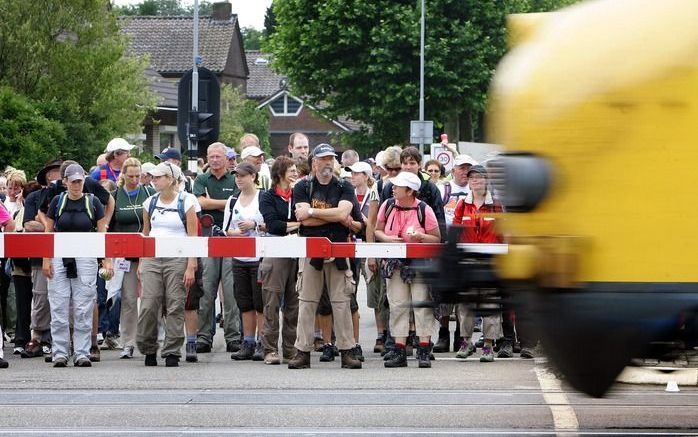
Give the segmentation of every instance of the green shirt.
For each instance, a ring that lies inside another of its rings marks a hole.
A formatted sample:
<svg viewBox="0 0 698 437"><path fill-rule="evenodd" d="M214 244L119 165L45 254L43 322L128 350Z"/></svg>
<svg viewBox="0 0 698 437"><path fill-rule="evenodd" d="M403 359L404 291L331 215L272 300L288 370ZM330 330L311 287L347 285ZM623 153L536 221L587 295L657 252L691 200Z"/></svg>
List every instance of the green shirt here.
<svg viewBox="0 0 698 437"><path fill-rule="evenodd" d="M149 197L155 193L155 188L139 185L138 191L135 196L129 196L122 186L111 194L115 199L115 210L109 228L109 232L142 232L143 226L143 202Z"/></svg>
<svg viewBox="0 0 698 437"><path fill-rule="evenodd" d="M238 190L233 175L226 171L219 180L209 171L197 176L194 183L193 194L197 197L208 195L209 199L226 200ZM210 214L213 218L216 225L223 226L224 213L222 209L209 210L203 208L201 214Z"/></svg>

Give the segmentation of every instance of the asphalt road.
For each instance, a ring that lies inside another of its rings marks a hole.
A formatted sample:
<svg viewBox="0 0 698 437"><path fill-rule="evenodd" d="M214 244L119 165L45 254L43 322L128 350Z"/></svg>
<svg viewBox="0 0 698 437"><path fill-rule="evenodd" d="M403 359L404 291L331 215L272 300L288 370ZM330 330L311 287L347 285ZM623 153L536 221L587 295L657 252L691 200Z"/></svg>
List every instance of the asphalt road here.
<svg viewBox="0 0 698 437"><path fill-rule="evenodd" d="M617 384L606 398L594 399L573 391L549 371L544 358L497 360L493 363L480 363L477 356L464 361L453 358L453 354L439 354L431 369L418 369L413 358L408 368L384 369L382 359L372 352L372 313L362 307L362 332L366 361L362 370L341 370L339 362L319 363L315 353L310 370L290 370L283 366L269 366L256 362L232 362L219 337L213 354L199 354L200 362L195 364L184 363L178 368L145 368L140 354L132 360L119 360L117 351L102 351L102 361L91 368L73 368L55 369L41 359L22 359L5 353L11 368L0 371L0 434L72 435L76 433L129 435L188 434L217 435L228 434L275 435L287 434L394 435L433 435L488 434L494 435L607 434L670 433L684 436L698 428L698 388L682 387L680 393L666 393L663 386Z"/></svg>

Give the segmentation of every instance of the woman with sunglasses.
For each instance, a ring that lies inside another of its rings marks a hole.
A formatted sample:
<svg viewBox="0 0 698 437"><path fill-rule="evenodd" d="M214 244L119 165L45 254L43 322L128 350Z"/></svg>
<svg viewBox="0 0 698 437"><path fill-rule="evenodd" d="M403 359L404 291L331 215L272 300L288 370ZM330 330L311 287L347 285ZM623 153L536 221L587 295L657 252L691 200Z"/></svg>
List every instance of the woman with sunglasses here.
<svg viewBox="0 0 698 437"><path fill-rule="evenodd" d="M445 169L441 163L437 160L434 159L427 161L424 168L427 174L428 173L431 182L438 185L438 184L442 183L442 180L445 176Z"/></svg>
<svg viewBox="0 0 698 437"><path fill-rule="evenodd" d="M164 312L165 318L165 337L161 354L165 361L167 367L178 367L181 354L181 349L184 342L185 301L188 293L194 282L197 268L197 258L142 258L139 269L143 290L137 330L136 343L140 352L145 355L145 366L157 366L158 336L158 327ZM162 162L150 171L157 194L150 197L143 203L143 234L152 237L192 237L197 236L196 198L191 194L178 191L183 175L179 167L169 162Z"/></svg>

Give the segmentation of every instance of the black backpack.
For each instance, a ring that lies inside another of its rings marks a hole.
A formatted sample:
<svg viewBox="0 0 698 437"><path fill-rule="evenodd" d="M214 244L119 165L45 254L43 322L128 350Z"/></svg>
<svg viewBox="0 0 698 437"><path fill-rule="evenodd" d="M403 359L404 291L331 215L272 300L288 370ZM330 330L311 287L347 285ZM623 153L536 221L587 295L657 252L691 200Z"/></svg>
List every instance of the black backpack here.
<svg viewBox="0 0 698 437"><path fill-rule="evenodd" d="M426 230L425 226L426 216L426 208L427 204L423 201L419 201L418 207L410 207L406 208L402 207L398 207L399 210L406 210L417 209L418 219L421 227ZM384 211L384 215L383 219L386 223L389 217L393 210L397 207L396 203L395 198L391 198L386 201L386 207Z"/></svg>

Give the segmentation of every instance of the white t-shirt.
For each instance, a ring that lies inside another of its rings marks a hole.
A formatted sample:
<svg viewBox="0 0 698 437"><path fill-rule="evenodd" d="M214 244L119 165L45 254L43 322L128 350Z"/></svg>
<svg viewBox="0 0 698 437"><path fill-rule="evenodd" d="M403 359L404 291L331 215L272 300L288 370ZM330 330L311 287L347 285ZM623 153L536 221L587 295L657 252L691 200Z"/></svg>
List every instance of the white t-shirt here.
<svg viewBox="0 0 698 437"><path fill-rule="evenodd" d="M466 197L470 193L470 189L468 185L464 186L458 186L453 181L449 181L442 184L437 184L442 200L446 189L445 184L449 183L451 187L450 196L448 200L444 202L444 209L445 219L447 226L452 225L455 214L455 208L459 200Z"/></svg>
<svg viewBox="0 0 698 437"><path fill-rule="evenodd" d="M259 199L260 191L257 190L251 202L247 206L243 206L238 198L231 211L231 203L233 200L233 196L229 197L224 210L224 218L223 222L225 231L239 229L238 224L243 221L250 220L255 222L257 226L265 222L259 208ZM244 233L241 235L248 237L256 237L262 234L255 228ZM235 257L235 259L244 262L252 262L259 261L259 257Z"/></svg>
<svg viewBox="0 0 698 437"><path fill-rule="evenodd" d="M176 237L187 236L187 232L181 219L178 210L178 194L172 202L165 204L160 197L150 218L150 237ZM192 207L196 213L201 209L196 198L192 194L186 193L180 193L183 197L183 207L186 214ZM156 194L148 198L143 202L143 206L146 211L150 211L150 205Z"/></svg>
<svg viewBox="0 0 698 437"><path fill-rule="evenodd" d="M4 205L10 215L10 216L14 216L15 212L17 212L19 208L16 202L9 200L9 197L5 200Z"/></svg>

